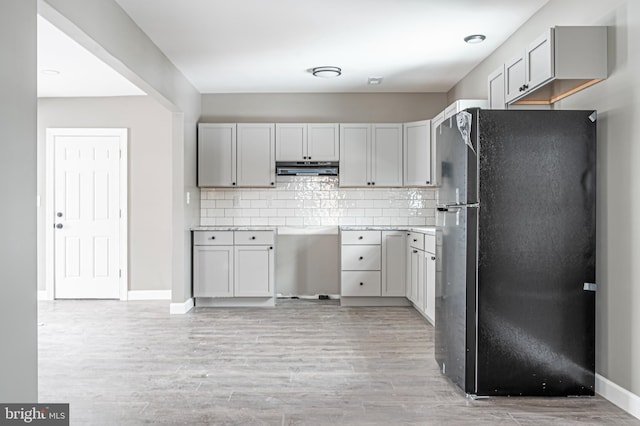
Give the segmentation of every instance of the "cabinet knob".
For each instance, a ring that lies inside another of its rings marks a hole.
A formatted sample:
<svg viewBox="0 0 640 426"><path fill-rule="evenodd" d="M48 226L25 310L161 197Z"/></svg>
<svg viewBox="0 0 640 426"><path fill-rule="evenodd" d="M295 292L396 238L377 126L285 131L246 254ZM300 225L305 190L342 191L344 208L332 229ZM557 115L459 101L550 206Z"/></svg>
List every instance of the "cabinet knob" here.
<svg viewBox="0 0 640 426"><path fill-rule="evenodd" d="M359 236L358 239L361 240L363 239L363 236Z"/></svg>
<svg viewBox="0 0 640 426"><path fill-rule="evenodd" d="M372 182L371 185L375 185L375 182Z"/></svg>
<svg viewBox="0 0 640 426"><path fill-rule="evenodd" d="M251 240L255 240L256 238L257 237L253 236L252 235Z"/></svg>
<svg viewBox="0 0 640 426"><path fill-rule="evenodd" d="M59 223L55 225L55 228L60 229L64 228L63 227L63 224Z"/></svg>
<svg viewBox="0 0 640 426"><path fill-rule="evenodd" d="M360 282L360 286L363 286L364 283L362 282Z"/></svg>
<svg viewBox="0 0 640 426"><path fill-rule="evenodd" d="M313 158L309 156L308 159L311 160Z"/></svg>
<svg viewBox="0 0 640 426"><path fill-rule="evenodd" d="M276 184L274 182L270 182L270 185L273 186Z"/></svg>
<svg viewBox="0 0 640 426"><path fill-rule="evenodd" d="M364 259L361 255L359 258L359 260L363 260Z"/></svg>
<svg viewBox="0 0 640 426"><path fill-rule="evenodd" d="M431 256L431 260L436 260L436 257L435 256Z"/></svg>
<svg viewBox="0 0 640 426"><path fill-rule="evenodd" d="M413 239L413 242L417 242L418 240L417 239Z"/></svg>
<svg viewBox="0 0 640 426"><path fill-rule="evenodd" d="M303 156L303 159L307 159L307 157L305 156Z"/></svg>
<svg viewBox="0 0 640 426"><path fill-rule="evenodd" d="M236 184L236 182L232 182L232 186L235 186Z"/></svg>
<svg viewBox="0 0 640 426"><path fill-rule="evenodd" d="M413 253L418 253L418 251L417 250L413 250Z"/></svg>
<svg viewBox="0 0 640 426"><path fill-rule="evenodd" d="M269 249L272 250L273 250L273 246L270 246Z"/></svg>
<svg viewBox="0 0 640 426"><path fill-rule="evenodd" d="M430 181L426 181L426 184L430 184Z"/></svg>
<svg viewBox="0 0 640 426"><path fill-rule="evenodd" d="M371 183L372 182L367 182L367 186L368 184L370 187Z"/></svg>
<svg viewBox="0 0 640 426"><path fill-rule="evenodd" d="M209 238L212 240L216 240L214 239L217 237L213 236Z"/></svg>

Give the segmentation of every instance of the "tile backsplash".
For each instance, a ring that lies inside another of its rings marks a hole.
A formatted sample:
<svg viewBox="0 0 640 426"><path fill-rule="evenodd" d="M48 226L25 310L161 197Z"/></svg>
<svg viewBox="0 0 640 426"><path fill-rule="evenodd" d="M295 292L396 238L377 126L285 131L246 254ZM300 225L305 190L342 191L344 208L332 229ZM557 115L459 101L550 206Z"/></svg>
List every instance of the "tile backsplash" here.
<svg viewBox="0 0 640 426"><path fill-rule="evenodd" d="M332 226L343 225L418 226L435 226L435 189L425 188L339 188L338 177L278 177L276 188L270 189L248 188L235 188L223 189L201 188L201 226Z"/></svg>

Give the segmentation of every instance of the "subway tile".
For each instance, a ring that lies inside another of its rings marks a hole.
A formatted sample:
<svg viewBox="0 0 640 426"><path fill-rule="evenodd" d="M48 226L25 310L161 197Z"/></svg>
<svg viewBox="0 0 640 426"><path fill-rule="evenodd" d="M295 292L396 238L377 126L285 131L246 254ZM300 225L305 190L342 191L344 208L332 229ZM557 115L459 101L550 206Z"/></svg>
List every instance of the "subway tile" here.
<svg viewBox="0 0 640 426"><path fill-rule="evenodd" d="M278 216L278 210L276 209L272 209L266 208L264 209L260 209L259 214L260 217L274 217Z"/></svg>
<svg viewBox="0 0 640 426"><path fill-rule="evenodd" d="M286 220L285 218L275 217L272 217L268 218L268 226L285 226L286 224Z"/></svg>
<svg viewBox="0 0 640 426"><path fill-rule="evenodd" d="M286 208L288 209L277 209L277 211L276 215L280 217L287 217L296 216L295 211L294 209L290 209Z"/></svg>
<svg viewBox="0 0 640 426"><path fill-rule="evenodd" d="M358 207L358 200L346 199L340 199L342 200L338 200L338 207L343 209L354 208Z"/></svg>
<svg viewBox="0 0 640 426"><path fill-rule="evenodd" d="M201 200L200 207L203 209L214 208L216 205L216 201L212 200Z"/></svg>
<svg viewBox="0 0 640 426"><path fill-rule="evenodd" d="M365 217L357 217L356 220L356 225L361 226L370 226L374 225L374 220L373 218Z"/></svg>
<svg viewBox="0 0 640 426"><path fill-rule="evenodd" d="M240 209L225 209L225 217L237 217L241 216L242 210Z"/></svg>
<svg viewBox="0 0 640 426"><path fill-rule="evenodd" d="M305 217L304 220L304 226L321 226L322 222L322 218L318 217Z"/></svg>
<svg viewBox="0 0 640 426"><path fill-rule="evenodd" d="M308 200L304 200L304 206L302 206L306 209L316 209L321 207L321 200L315 199L306 199Z"/></svg>
<svg viewBox="0 0 640 426"><path fill-rule="evenodd" d="M397 216L395 217L390 217L390 225L393 226L407 226L409 223L409 219L406 217L401 217Z"/></svg>
<svg viewBox="0 0 640 426"><path fill-rule="evenodd" d="M247 217L235 217L233 221L233 226L251 226L251 219Z"/></svg>
<svg viewBox="0 0 640 426"><path fill-rule="evenodd" d="M381 226L390 226L391 224L391 219L388 217L378 217L374 218L374 225Z"/></svg>
<svg viewBox="0 0 640 426"><path fill-rule="evenodd" d="M304 206L304 200L285 200L286 206L286 208L303 208Z"/></svg>
<svg viewBox="0 0 640 426"><path fill-rule="evenodd" d="M201 218L200 223L201 226L216 226L216 219L214 218Z"/></svg>
<svg viewBox="0 0 640 426"><path fill-rule="evenodd" d="M233 200L224 199L220 199L215 201L215 207L218 208L233 208Z"/></svg>
<svg viewBox="0 0 640 426"><path fill-rule="evenodd" d="M340 218L334 217L322 217L321 220L321 225L324 226L337 226L339 225L338 220Z"/></svg>
<svg viewBox="0 0 640 426"><path fill-rule="evenodd" d="M233 226L234 224L234 219L232 218L226 217L224 218L216 218L215 226Z"/></svg>
<svg viewBox="0 0 640 426"><path fill-rule="evenodd" d="M372 217L377 217L382 216L382 209L365 209L365 216Z"/></svg>
<svg viewBox="0 0 640 426"><path fill-rule="evenodd" d="M352 226L356 225L356 219L351 217L342 216L338 218L338 224L341 226Z"/></svg>
<svg viewBox="0 0 640 426"><path fill-rule="evenodd" d="M225 210L223 209L207 209L207 217L224 217L225 215Z"/></svg>
<svg viewBox="0 0 640 426"><path fill-rule="evenodd" d="M250 190L248 191L247 191L242 194L242 198L245 200L256 200L260 199L260 191Z"/></svg>
<svg viewBox="0 0 640 426"><path fill-rule="evenodd" d="M399 209L391 208L387 209L383 209L382 212L382 216L389 217L398 217L399 215Z"/></svg>
<svg viewBox="0 0 640 426"><path fill-rule="evenodd" d="M375 202L376 201L367 199L365 200L355 200L355 207L360 208L373 208L375 204Z"/></svg>
<svg viewBox="0 0 640 426"><path fill-rule="evenodd" d="M426 226L426 218L424 217L410 217L409 220L409 225L412 226Z"/></svg>
<svg viewBox="0 0 640 426"><path fill-rule="evenodd" d="M304 225L304 221L302 217L287 217L286 220L286 225L289 226L302 226Z"/></svg>
<svg viewBox="0 0 640 426"><path fill-rule="evenodd" d="M271 208L280 209L278 208L283 208L287 207L288 200L273 199L268 202L268 206Z"/></svg>
<svg viewBox="0 0 640 426"><path fill-rule="evenodd" d="M338 208L338 200L333 199L330 199L326 200L321 200L321 208L326 209L334 209Z"/></svg>
<svg viewBox="0 0 640 426"><path fill-rule="evenodd" d="M295 192L291 191L280 191L276 193L276 198L280 200L291 200L295 199Z"/></svg>
<svg viewBox="0 0 640 426"><path fill-rule="evenodd" d="M359 217L365 216L364 215L364 209L360 209L357 208L353 209L346 209L346 216Z"/></svg>
<svg viewBox="0 0 640 426"><path fill-rule="evenodd" d="M255 208L264 209L269 207L269 204L267 200L261 199L257 199L259 200L250 200L250 204L251 208Z"/></svg>
<svg viewBox="0 0 640 426"><path fill-rule="evenodd" d="M253 209L247 208L249 209L242 209L241 217L260 217L260 209Z"/></svg>
<svg viewBox="0 0 640 426"><path fill-rule="evenodd" d="M251 227L252 226L268 226L269 224L269 220L267 217L261 218L263 217L259 218L252 217L250 220Z"/></svg>

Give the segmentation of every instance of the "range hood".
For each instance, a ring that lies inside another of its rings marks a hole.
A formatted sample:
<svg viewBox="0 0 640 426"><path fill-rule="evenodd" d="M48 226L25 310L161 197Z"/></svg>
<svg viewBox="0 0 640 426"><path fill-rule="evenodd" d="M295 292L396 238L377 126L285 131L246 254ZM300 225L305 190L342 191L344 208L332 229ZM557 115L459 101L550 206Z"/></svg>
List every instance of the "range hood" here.
<svg viewBox="0 0 640 426"><path fill-rule="evenodd" d="M338 162L276 162L276 170L278 176L337 176L339 168L338 166Z"/></svg>

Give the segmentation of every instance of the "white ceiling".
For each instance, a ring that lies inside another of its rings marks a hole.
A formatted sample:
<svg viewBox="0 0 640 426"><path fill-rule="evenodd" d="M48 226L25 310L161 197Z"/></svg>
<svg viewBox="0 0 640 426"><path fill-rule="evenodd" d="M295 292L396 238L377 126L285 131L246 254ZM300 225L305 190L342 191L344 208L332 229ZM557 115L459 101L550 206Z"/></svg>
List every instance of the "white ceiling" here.
<svg viewBox="0 0 640 426"><path fill-rule="evenodd" d="M146 95L145 93L73 40L43 18L38 16L37 24L38 62L37 82L38 86L38 97L69 97ZM60 74L51 75L41 72L47 70L55 70Z"/></svg>
<svg viewBox="0 0 640 426"><path fill-rule="evenodd" d="M201 93L334 92L446 92L503 42L549 0L207 0L115 0ZM96 86L106 93L108 80L94 71L85 73L88 52L76 52L78 59L66 50L61 54L52 55L65 40L41 22L44 29L39 37L39 65L63 70L60 80L70 76L63 88L75 97L87 77L87 86ZM334 79L314 78L309 72L309 68L327 65L342 67L343 75ZM463 40L467 34L484 34L488 37L483 44L467 45ZM46 88L52 79L39 74L43 96L49 96ZM380 86L367 85L367 77L384 77Z"/></svg>

